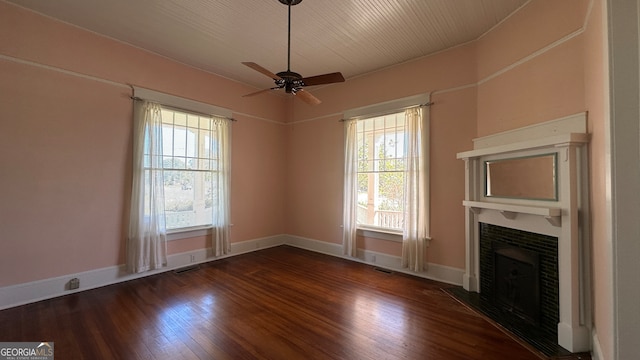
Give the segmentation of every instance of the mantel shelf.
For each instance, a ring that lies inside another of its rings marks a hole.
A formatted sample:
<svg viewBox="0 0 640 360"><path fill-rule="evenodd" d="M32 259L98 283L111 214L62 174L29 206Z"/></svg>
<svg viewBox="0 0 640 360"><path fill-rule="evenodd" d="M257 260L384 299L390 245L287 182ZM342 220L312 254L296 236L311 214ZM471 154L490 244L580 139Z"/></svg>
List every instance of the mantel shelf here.
<svg viewBox="0 0 640 360"><path fill-rule="evenodd" d="M521 205L516 205L500 203L473 201L464 200L463 205L471 209L474 213L478 213L483 209L488 209L498 211L507 219L514 219L519 214L526 214L542 216L555 226L559 226L562 213L561 208L555 207L544 207Z"/></svg>
<svg viewBox="0 0 640 360"><path fill-rule="evenodd" d="M550 147L566 146L570 144L586 144L589 140L589 134L585 133L569 133L559 135L543 137L543 138L502 145L494 146L457 153L457 159L469 159L478 158L484 156L494 155L519 151L536 149Z"/></svg>

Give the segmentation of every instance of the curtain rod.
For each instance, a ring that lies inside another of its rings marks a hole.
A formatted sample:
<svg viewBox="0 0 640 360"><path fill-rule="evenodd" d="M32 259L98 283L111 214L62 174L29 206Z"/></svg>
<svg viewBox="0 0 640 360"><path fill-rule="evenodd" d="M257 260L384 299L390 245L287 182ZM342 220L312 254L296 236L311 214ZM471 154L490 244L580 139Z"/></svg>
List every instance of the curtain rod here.
<svg viewBox="0 0 640 360"><path fill-rule="evenodd" d="M391 110L391 111L378 114L374 114L370 116L367 116L367 118L374 117L383 116L391 114L397 112L401 110L404 110L416 107L422 107L434 105L434 102L427 102L429 103L420 104L412 106L405 107L400 109ZM351 119L341 119L337 121L340 122L344 122Z"/></svg>

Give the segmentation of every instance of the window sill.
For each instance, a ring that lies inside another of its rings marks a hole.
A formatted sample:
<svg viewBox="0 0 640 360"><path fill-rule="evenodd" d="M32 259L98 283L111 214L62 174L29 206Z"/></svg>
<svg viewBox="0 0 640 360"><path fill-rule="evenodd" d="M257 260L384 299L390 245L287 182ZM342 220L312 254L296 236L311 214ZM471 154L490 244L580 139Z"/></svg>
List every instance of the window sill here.
<svg viewBox="0 0 640 360"><path fill-rule="evenodd" d="M187 228L168 230L167 233L167 241L171 241L202 236L206 236L212 234L212 226L204 226L200 227Z"/></svg>
<svg viewBox="0 0 640 360"><path fill-rule="evenodd" d="M363 236L368 238L372 238L389 241L403 243L403 233L400 231L396 231L387 229L375 228L361 227L357 227L357 235ZM432 239L430 236L425 239L426 246L429 246Z"/></svg>
<svg viewBox="0 0 640 360"><path fill-rule="evenodd" d="M396 231L388 229L375 228L363 227L357 227L357 234L368 238L372 238L390 241L397 242L402 242L402 235L403 237L402 231Z"/></svg>

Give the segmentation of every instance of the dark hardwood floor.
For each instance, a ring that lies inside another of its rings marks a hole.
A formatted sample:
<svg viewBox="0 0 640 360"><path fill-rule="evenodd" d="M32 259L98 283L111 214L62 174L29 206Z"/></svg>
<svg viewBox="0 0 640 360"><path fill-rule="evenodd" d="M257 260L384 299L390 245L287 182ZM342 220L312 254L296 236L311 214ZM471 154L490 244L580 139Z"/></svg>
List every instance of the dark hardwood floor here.
<svg viewBox="0 0 640 360"><path fill-rule="evenodd" d="M193 270L180 273L170 272L10 309L0 311L0 341L54 341L55 359L466 359L502 359L519 360L540 359L537 355L506 335L482 317L462 305L441 289L449 285L397 273L388 274L376 270L371 266L286 246L280 246L209 263Z"/></svg>

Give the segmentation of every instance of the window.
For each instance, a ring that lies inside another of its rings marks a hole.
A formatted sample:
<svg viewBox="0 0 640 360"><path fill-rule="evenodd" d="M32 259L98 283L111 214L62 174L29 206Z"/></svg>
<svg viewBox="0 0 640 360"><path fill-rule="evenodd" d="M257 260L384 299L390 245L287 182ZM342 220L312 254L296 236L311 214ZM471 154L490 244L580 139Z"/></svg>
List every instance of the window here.
<svg viewBox="0 0 640 360"><path fill-rule="evenodd" d="M343 236L344 254L358 258L357 227L369 228L375 231L379 229L402 233L402 265L414 271L422 271L424 267L425 249L429 241L429 116L430 94L423 94L355 109L345 112L344 129L345 133L343 219Z"/></svg>
<svg viewBox="0 0 640 360"><path fill-rule="evenodd" d="M404 111L388 115L358 120L356 130L357 152L357 224L395 230L402 230L404 225L405 150L405 118Z"/></svg>
<svg viewBox="0 0 640 360"><path fill-rule="evenodd" d="M212 226L212 208L215 183L217 178L219 155L217 136L214 124L215 119L211 117L192 114L164 107L161 112L162 120L162 138L164 201L166 229L171 230L193 227Z"/></svg>
<svg viewBox="0 0 640 360"><path fill-rule="evenodd" d="M160 268L167 265L167 230L174 230L176 238L192 233L184 230L195 230L205 226L211 234L213 253L217 257L231 252L229 236L230 218L230 158L231 112L215 106L138 87L132 87L134 92L133 131L133 164L129 227L126 250L126 262L127 272L138 273ZM203 114L219 114L219 116L201 115Z"/></svg>

